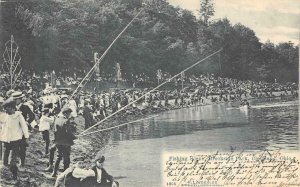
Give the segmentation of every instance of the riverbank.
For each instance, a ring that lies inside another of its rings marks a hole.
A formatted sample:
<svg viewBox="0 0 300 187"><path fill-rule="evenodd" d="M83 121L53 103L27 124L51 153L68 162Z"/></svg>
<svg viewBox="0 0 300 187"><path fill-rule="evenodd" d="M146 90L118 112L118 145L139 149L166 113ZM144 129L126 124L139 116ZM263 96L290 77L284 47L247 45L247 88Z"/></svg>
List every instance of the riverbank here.
<svg viewBox="0 0 300 187"><path fill-rule="evenodd" d="M42 134L36 131L30 134L30 138L28 140L29 146L27 149L27 154L26 158L25 169L19 172L19 176L18 181L12 180L11 171L10 173L9 168L4 166L0 162L0 187L11 187L15 186L26 187L53 187L55 182L55 178L50 177L51 173L46 173L42 171L47 167L48 160L48 156L44 156L45 143L42 139ZM104 132L100 132L89 136L80 137L75 140L75 144L72 146L71 157L71 164L74 164L79 161L83 161L86 168L88 168L92 165L92 161L98 151L100 151L105 145L108 141L110 137L109 133ZM106 121L99 127L95 127L94 130L117 126L118 125L144 117L148 115L153 114L153 111L144 111L137 114L132 113L128 114L123 113ZM84 130L84 119L82 116L78 116L75 120L77 125L77 135ZM50 133L50 139L53 140L53 133ZM63 162L61 162L61 169L63 166ZM161 112L164 110L156 111L157 112ZM93 143L96 141L98 144Z"/></svg>
<svg viewBox="0 0 300 187"><path fill-rule="evenodd" d="M49 173L44 173L43 170L47 167L48 157L43 155L45 143L42 139L42 135L38 132L33 132L28 140L29 146L27 150L27 154L25 167L25 171L20 171L19 179L17 183L11 179L11 173L7 167L0 166L0 186L6 187L19 186L26 187L24 186L41 187L39 186L48 187L53 187L55 182L55 178L51 178ZM81 137L75 141L75 145L72 147L71 156L71 160L73 165L78 161L82 161L85 163L85 167L88 167L92 165L91 161L92 161L96 153L102 149L106 145L110 138L110 133L105 132L101 132L89 136ZM193 107L197 105L186 105L182 106L174 107L174 100L170 100L168 107L164 106L160 108L145 108L138 112L137 110L129 112L122 112L117 116L113 117L107 121L101 124L101 129L105 128L112 127L131 121L144 118L152 114L159 113L168 110L172 110L180 108L189 107ZM84 127L84 119L80 116L76 118L78 134L83 131ZM209 99L205 99L204 102L198 105L208 105L213 104ZM100 127L95 127L95 130L100 129ZM53 139L53 133L50 134L52 135L51 139ZM247 98L250 99L256 99L254 98Z"/></svg>

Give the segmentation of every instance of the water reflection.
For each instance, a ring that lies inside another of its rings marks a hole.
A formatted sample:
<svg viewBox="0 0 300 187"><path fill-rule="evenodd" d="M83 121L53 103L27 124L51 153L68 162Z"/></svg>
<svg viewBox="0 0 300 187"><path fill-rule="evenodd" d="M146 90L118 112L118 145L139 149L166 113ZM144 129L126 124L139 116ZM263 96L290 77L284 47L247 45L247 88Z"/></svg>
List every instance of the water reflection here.
<svg viewBox="0 0 300 187"><path fill-rule="evenodd" d="M298 101L282 102L275 101L271 103L268 101L253 101L251 104L253 108L246 110L242 110L229 104L219 104L195 107L166 112L155 118L150 119L121 128L112 132L112 141L118 141L144 139L159 138L181 135L195 134L199 131L208 131L204 136L209 136L210 131L216 130L223 131L220 129L229 128L239 128L240 132L236 130L231 131L243 134L242 139L237 138L244 143L240 145L242 149L262 149L267 147L271 149L279 148L296 149L298 148ZM235 141L237 135L232 135L224 130L224 132L219 134L211 144L216 146L217 149L226 149L229 147L223 148L215 145L219 145L220 138L228 137L233 141ZM184 138L189 139L189 137Z"/></svg>
<svg viewBox="0 0 300 187"><path fill-rule="evenodd" d="M160 138L174 135L178 135L189 134L197 131L204 130L209 130L217 128L235 127L240 126L247 125L249 122L248 117L248 113L245 113L245 111L237 110L227 110L226 105L211 105L209 106L197 107L172 111L163 114L156 118L146 120L142 122L127 126L113 132L113 141L128 140L141 139L156 138Z"/></svg>
<svg viewBox="0 0 300 187"><path fill-rule="evenodd" d="M126 175L124 179L119 180L122 186L145 186L154 187L161 186L161 155L167 151L186 151L190 152L207 151L230 151L234 149L252 150L277 149L293 150L298 149L298 101L286 102L278 101L262 100L251 102L252 108L246 112L237 108L232 104L222 104L170 111L154 118L113 131L111 141L103 151L107 158L106 164L113 175L117 177Z"/></svg>

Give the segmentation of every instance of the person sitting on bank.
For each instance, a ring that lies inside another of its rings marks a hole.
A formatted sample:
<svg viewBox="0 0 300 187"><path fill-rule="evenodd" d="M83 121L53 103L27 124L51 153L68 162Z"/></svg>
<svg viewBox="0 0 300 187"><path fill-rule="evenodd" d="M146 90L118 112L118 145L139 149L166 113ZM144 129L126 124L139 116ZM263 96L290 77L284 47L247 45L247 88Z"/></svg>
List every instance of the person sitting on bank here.
<svg viewBox="0 0 300 187"><path fill-rule="evenodd" d="M100 154L97 154L94 160L95 164L92 168L88 169L83 169L79 167L81 166L71 167L69 168L64 172L58 176L55 185L55 187L63 187L61 186L70 187L118 187L119 183L113 179L115 178L108 174L104 168L104 165L105 157Z"/></svg>

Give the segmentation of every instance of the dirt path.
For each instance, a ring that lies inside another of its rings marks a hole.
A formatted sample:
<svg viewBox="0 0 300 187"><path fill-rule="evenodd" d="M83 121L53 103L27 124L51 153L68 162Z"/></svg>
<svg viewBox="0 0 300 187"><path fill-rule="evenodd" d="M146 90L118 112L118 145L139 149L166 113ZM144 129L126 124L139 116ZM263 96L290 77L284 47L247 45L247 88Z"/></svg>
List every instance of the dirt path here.
<svg viewBox="0 0 300 187"><path fill-rule="evenodd" d="M14 186L23 187L53 187L55 183L55 178L50 177L51 173L46 173L42 171L47 167L48 160L48 156L44 156L45 143L42 139L42 136L40 132L32 132L28 140L29 146L27 149L26 156L25 171L19 171L19 176L18 181L12 180L11 171L10 173L9 168L4 166L0 162L0 187L16 187ZM87 169L92 165L92 161L95 156L105 145L108 141L110 137L110 133L98 133L91 136L82 137L75 140L75 144L71 147L71 165L76 163L78 161L84 161L84 165ZM100 128L111 127L116 126L120 124L140 118L145 117L140 115L129 115L125 116L120 115L119 117L114 117L100 125L99 129ZM78 134L83 131L84 125L84 120L82 116L78 116L75 120L77 124L77 130ZM50 140L53 140L53 134L54 133L50 132ZM61 162L60 168L63 168L63 162ZM94 129L97 130L97 127Z"/></svg>

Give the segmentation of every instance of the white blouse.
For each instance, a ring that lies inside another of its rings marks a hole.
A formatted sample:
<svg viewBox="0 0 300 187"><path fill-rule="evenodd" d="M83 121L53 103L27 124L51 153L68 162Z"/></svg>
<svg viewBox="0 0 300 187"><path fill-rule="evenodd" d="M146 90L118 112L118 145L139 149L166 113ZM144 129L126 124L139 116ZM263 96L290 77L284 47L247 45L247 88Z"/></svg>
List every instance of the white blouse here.
<svg viewBox="0 0 300 187"><path fill-rule="evenodd" d="M39 131L51 130L50 129L50 127L53 122L54 122L54 118L46 116L42 115L44 116L41 116L39 126Z"/></svg>
<svg viewBox="0 0 300 187"><path fill-rule="evenodd" d="M22 139L23 134L27 139L29 137L28 128L28 127L24 118L22 115L22 113L18 111L15 112L15 113L11 115L4 113L0 114L1 121L0 126L0 141L7 142L16 141Z"/></svg>

